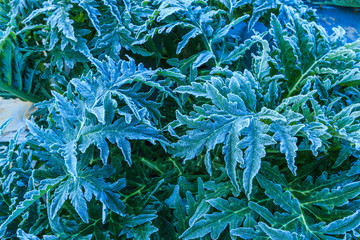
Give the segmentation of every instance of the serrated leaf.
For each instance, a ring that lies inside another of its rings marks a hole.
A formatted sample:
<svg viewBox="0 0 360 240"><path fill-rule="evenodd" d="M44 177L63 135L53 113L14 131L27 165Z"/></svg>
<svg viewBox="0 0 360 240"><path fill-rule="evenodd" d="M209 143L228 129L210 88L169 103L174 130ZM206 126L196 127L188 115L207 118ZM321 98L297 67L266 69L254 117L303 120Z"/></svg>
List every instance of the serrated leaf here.
<svg viewBox="0 0 360 240"><path fill-rule="evenodd" d="M63 183L55 190L53 199L52 199L49 212L50 212L50 216L53 220L55 218L57 213L61 208L67 199L69 194L69 184L67 183Z"/></svg>
<svg viewBox="0 0 360 240"><path fill-rule="evenodd" d="M212 52L206 51L207 52L203 52L198 55L193 64L193 68L197 68L208 62L210 59L215 58L215 56Z"/></svg>
<svg viewBox="0 0 360 240"><path fill-rule="evenodd" d="M163 9L160 13L157 18L157 22L158 20L159 22L163 20L167 17L181 10L183 8L177 7L170 7Z"/></svg>
<svg viewBox="0 0 360 240"><path fill-rule="evenodd" d="M79 185L75 183L70 193L69 198L71 200L71 204L74 206L75 210L82 220L83 221L86 223L90 222L89 221L88 209L87 206L86 201L84 197L83 192Z"/></svg>
<svg viewBox="0 0 360 240"><path fill-rule="evenodd" d="M297 199L293 199L289 191L283 191L282 187L278 184L273 182L266 179L262 176L261 175L257 175L257 180L263 189L265 189L265 194L269 196L270 198L274 200L274 203L278 205L285 210L290 213L295 214L300 214L301 212L299 203Z"/></svg>
<svg viewBox="0 0 360 240"><path fill-rule="evenodd" d="M77 150L77 145L75 140L73 140L63 145L61 154L64 158L65 166L66 166L69 173L75 178L77 178L78 175L77 170L77 155L76 148Z"/></svg>
<svg viewBox="0 0 360 240"><path fill-rule="evenodd" d="M275 140L280 142L280 151L285 154L289 169L291 170L294 175L296 175L296 172L295 159L297 155L296 153L298 149L297 144L297 139L294 135L301 129L297 128L294 132L294 128L288 125L281 124L277 123L273 123L271 126L271 130L275 133L273 137L274 137Z"/></svg>
<svg viewBox="0 0 360 240"><path fill-rule="evenodd" d="M176 51L177 54L180 54L182 50L188 43L191 38L195 38L196 37L201 33L199 29L197 28L193 28L186 34L182 37L182 41L178 43Z"/></svg>
<svg viewBox="0 0 360 240"><path fill-rule="evenodd" d="M333 235L338 234L344 234L349 231L356 229L360 224L360 211L356 211L355 213L349 216L342 219L337 220L325 226L322 230L325 234Z"/></svg>
<svg viewBox="0 0 360 240"><path fill-rule="evenodd" d="M97 3L93 0L81 0L79 4L87 13L91 22L98 33L98 35L101 35L100 26L100 22L98 18L99 15L101 15L100 11L96 8L98 7Z"/></svg>
<svg viewBox="0 0 360 240"><path fill-rule="evenodd" d="M343 187L339 187L335 189L324 188L324 189L318 192L311 194L308 198L304 199L303 203L302 204L310 205L310 204L319 206L323 206L325 208L332 209L336 206L342 206L348 203L350 199L352 199L356 197L360 194L360 182L353 182L348 184Z"/></svg>
<svg viewBox="0 0 360 240"><path fill-rule="evenodd" d="M63 33L65 37L75 42L77 42L77 40L75 36L74 27L71 25L75 22L71 19L70 19L68 11L73 6L69 4L70 5L57 7L47 20L48 24L53 28L58 27L59 31Z"/></svg>
<svg viewBox="0 0 360 240"><path fill-rule="evenodd" d="M189 220L189 223L190 227L198 220L204 216L210 209L210 205L204 200L203 200L196 209L195 213L192 216Z"/></svg>
<svg viewBox="0 0 360 240"><path fill-rule="evenodd" d="M231 230L231 234L234 236L240 237L244 239L257 239L261 240L262 239L266 239L267 237L268 236L259 231L257 231L252 228L249 228L241 227L239 228L238 228Z"/></svg>
<svg viewBox="0 0 360 240"><path fill-rule="evenodd" d="M270 227L264 223L262 222L261 222L258 224L261 229L273 240L280 240L287 239L291 240L291 239L295 240L298 238L296 237L288 231L283 230L279 229L277 229Z"/></svg>
<svg viewBox="0 0 360 240"><path fill-rule="evenodd" d="M224 158L226 166L226 170L230 180L237 190L240 191L240 186L237 179L236 168L239 163L240 165L244 164L243 153L240 148L238 144L239 144L239 139L241 130L249 126L250 122L248 119L239 119L234 122L229 134L227 135L223 149L223 154L225 154Z"/></svg>
<svg viewBox="0 0 360 240"><path fill-rule="evenodd" d="M23 197L26 199L19 203L11 214L11 215L7 217L5 221L0 225L0 232L1 237L5 234L6 228L9 224L25 211L33 204L37 201L49 191L58 185L63 179L63 177L60 177L56 179L50 179L43 181L43 185L41 189L39 190L34 190L27 192L25 196Z"/></svg>
<svg viewBox="0 0 360 240"><path fill-rule="evenodd" d="M134 239L145 240L150 240L150 236L154 233L158 231L158 228L157 228L150 223L146 223L134 228L131 232L131 233L126 236L129 237L133 237Z"/></svg>
<svg viewBox="0 0 360 240"><path fill-rule="evenodd" d="M275 142L271 136L266 134L269 130L269 126L254 118L250 123L249 127L246 128L244 134L246 137L240 141L239 146L241 148L247 148L245 151L244 162L245 168L243 176L243 183L246 194L249 200L252 189L252 181L259 171L261 166L261 158L266 156L265 146L274 144Z"/></svg>
<svg viewBox="0 0 360 240"><path fill-rule="evenodd" d="M24 231L22 229L18 229L17 232L17 237L21 240L39 240L41 239L36 236L32 234L28 234Z"/></svg>
<svg viewBox="0 0 360 240"><path fill-rule="evenodd" d="M272 223L276 221L276 220L271 212L266 208L254 202L250 201L249 204L248 204L251 209L255 211L267 221L267 222Z"/></svg>
<svg viewBox="0 0 360 240"><path fill-rule="evenodd" d="M204 215L204 218L197 222L185 231L179 238L186 239L192 239L202 237L211 232L211 239L218 239L220 234L224 231L227 226L230 225L230 230L240 222L244 219L244 214L248 212L248 208L244 205L244 201L239 200L232 198L229 199L229 202L225 200L220 198L216 198L208 201L208 203L222 212L216 212L212 214L208 214Z"/></svg>

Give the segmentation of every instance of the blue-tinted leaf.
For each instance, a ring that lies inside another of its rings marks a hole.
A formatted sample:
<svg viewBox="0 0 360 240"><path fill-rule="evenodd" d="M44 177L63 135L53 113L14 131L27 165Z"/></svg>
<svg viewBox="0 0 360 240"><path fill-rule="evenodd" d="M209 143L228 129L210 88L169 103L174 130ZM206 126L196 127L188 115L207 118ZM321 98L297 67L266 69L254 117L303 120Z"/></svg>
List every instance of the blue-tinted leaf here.
<svg viewBox="0 0 360 240"><path fill-rule="evenodd" d="M254 202L250 201L249 203L249 207L253 210L255 211L261 216L269 223L271 223L275 222L275 219L273 215L270 211L270 210Z"/></svg>
<svg viewBox="0 0 360 240"><path fill-rule="evenodd" d="M355 213L349 216L342 219L337 220L325 226L322 230L325 234L333 235L338 234L344 234L349 231L353 230L360 226L360 211L356 211Z"/></svg>
<svg viewBox="0 0 360 240"><path fill-rule="evenodd" d="M89 218L87 206L82 189L80 187L76 182L73 186L73 188L70 193L69 198L71 200L71 204L74 206L75 210L84 222L87 223L89 222Z"/></svg>
<svg viewBox="0 0 360 240"><path fill-rule="evenodd" d="M87 13L91 22L98 33L99 36L101 34L100 27L100 23L97 16L101 15L101 14L97 8L98 8L98 4L93 0L81 0L79 4Z"/></svg>
<svg viewBox="0 0 360 240"><path fill-rule="evenodd" d="M50 212L50 216L53 220L55 218L57 213L61 208L67 199L69 194L69 184L70 183L67 182L63 183L55 190L53 199L52 199L49 212Z"/></svg>
<svg viewBox="0 0 360 240"><path fill-rule="evenodd" d="M130 238L142 240L150 240L150 236L154 233L158 231L158 228L157 228L149 223L146 223L134 228L131 232L127 234L127 237Z"/></svg>
<svg viewBox="0 0 360 240"><path fill-rule="evenodd" d="M356 197L360 194L360 182L353 182L348 184L343 187L339 187L335 189L330 190L329 188L325 188L322 190L318 192L312 194L302 203L305 204L311 204L319 206L323 206L325 208L333 209L335 205L336 206L342 206L348 203L350 199L352 199Z"/></svg>
<svg viewBox="0 0 360 240"><path fill-rule="evenodd" d="M129 126L123 119L119 119L111 125L104 125L88 126L83 128L82 135L82 140L78 148L83 152L93 143L100 149L101 153L101 158L105 164L109 154L109 149L108 144L106 141L107 138L111 143L116 143L123 153L126 160L131 165L130 150L130 146L128 140L147 140L153 143L157 141L164 143L167 143L167 140L159 134L157 130L153 127L145 125L137 125L137 121L132 122Z"/></svg>
<svg viewBox="0 0 360 240"><path fill-rule="evenodd" d="M296 175L296 168L295 164L296 152L298 149L297 144L296 146L297 141L297 137L294 137L296 133L300 130L299 128L295 128L291 126L283 124L277 123L273 123L271 126L271 130L275 133L273 137L276 141L280 141L280 151L285 154L286 160L287 160L289 169L291 170L294 175Z"/></svg>
<svg viewBox="0 0 360 240"><path fill-rule="evenodd" d="M290 232L285 230L277 229L270 227L264 223L261 222L257 225L273 240L282 240L287 239L292 240L296 240L297 238L295 235L290 233Z"/></svg>
<svg viewBox="0 0 360 240"><path fill-rule="evenodd" d="M204 200L203 200L196 209L195 213L192 216L189 221L190 228L196 221L197 221L205 215L210 209L210 205Z"/></svg>
<svg viewBox="0 0 360 240"><path fill-rule="evenodd" d="M76 154L77 145L75 140L73 140L63 145L61 155L64 157L65 165L66 166L69 173L75 178L77 177L77 152Z"/></svg>
<svg viewBox="0 0 360 240"><path fill-rule="evenodd" d="M211 52L208 51L200 53L196 59L195 60L193 64L193 68L197 68L208 62L210 59L215 58L214 54Z"/></svg>
<svg viewBox="0 0 360 240"><path fill-rule="evenodd" d="M59 31L63 33L65 37L75 42L77 42L77 40L75 36L74 27L71 25L75 22L71 19L70 19L68 11L69 11L72 6L70 4L66 6L59 6L50 16L47 20L49 25L53 28L58 27Z"/></svg>
<svg viewBox="0 0 360 240"><path fill-rule="evenodd" d="M261 175L257 175L257 179L262 188L265 190L265 194L269 196L270 198L274 200L274 203L278 205L285 210L290 213L295 214L300 214L300 207L299 203L297 199L293 199L289 191L283 191L282 187L278 184L273 182L266 179L262 176Z"/></svg>
<svg viewBox="0 0 360 240"><path fill-rule="evenodd" d="M11 122L13 119L14 118L10 118L3 123L2 124L0 127L0 134L1 136L4 132L6 128Z"/></svg>
<svg viewBox="0 0 360 240"><path fill-rule="evenodd" d="M217 199L208 200L209 204L222 212L216 212L212 214L208 214L204 215L204 219L202 219L194 224L183 233L180 237L183 239L193 239L205 236L206 234L211 233L211 239L218 239L221 232L223 232L228 225L230 226L230 230L237 226L244 219L245 215L249 210L246 206L244 201L232 198L229 199L229 202L225 200L220 198L215 198Z"/></svg>
<svg viewBox="0 0 360 240"><path fill-rule="evenodd" d="M89 201L91 200L91 196L94 195L96 199L101 201L105 206L115 213L119 214L121 216L125 216L125 207L124 203L120 200L120 196L117 192L126 186L125 179L120 179L116 182L112 184L106 183L100 179L96 178L92 176L86 176L85 174L82 184L85 190L84 197Z"/></svg>
<svg viewBox="0 0 360 240"><path fill-rule="evenodd" d="M242 227L238 228L231 230L231 234L234 236L241 237L239 238L246 239L257 239L261 240L262 239L266 239L267 237L267 235L259 231L257 231L252 228L249 228Z"/></svg>
<svg viewBox="0 0 360 240"><path fill-rule="evenodd" d="M10 216L7 217L5 221L4 220L0 226L0 235L2 238L4 234L8 225L19 216L33 204L37 201L43 196L55 187L62 181L64 177L58 177L60 178L53 179L49 179L42 181L42 186L40 190L36 190L28 191L24 196L24 200L18 204Z"/></svg>
<svg viewBox="0 0 360 240"><path fill-rule="evenodd" d="M120 24L122 23L120 10L119 9L117 5L117 1L115 0L102 0L104 4L105 5L110 8L110 10L111 14L115 17Z"/></svg>
<svg viewBox="0 0 360 240"><path fill-rule="evenodd" d="M277 112L271 109L265 107L264 106L258 114L257 112L257 116L261 119L268 119L272 121L279 121L286 122L286 118Z"/></svg>
<svg viewBox="0 0 360 240"><path fill-rule="evenodd" d="M191 38L194 38L200 34L201 32L198 28L194 28L187 33L188 34L183 35L182 40L182 41L178 43L176 53L179 54L180 54L182 50L188 43Z"/></svg>
<svg viewBox="0 0 360 240"><path fill-rule="evenodd" d="M307 136L311 143L311 145L310 147L314 155L317 156L318 152L318 150L322 145L322 141L321 137L324 136L328 136L328 133L326 132L327 128L324 124L314 122L304 127L303 131L307 134Z"/></svg>
<svg viewBox="0 0 360 240"><path fill-rule="evenodd" d="M225 154L224 158L226 166L226 170L231 182L238 191L240 191L240 186L237 179L236 168L239 163L240 165L244 164L243 153L238 144L239 144L239 139L241 130L249 126L250 122L249 119L239 119L234 122L229 134L227 135L223 149L223 154Z"/></svg>
<svg viewBox="0 0 360 240"><path fill-rule="evenodd" d="M245 153L244 162L245 168L243 176L243 183L246 195L249 199L252 189L252 181L259 171L261 166L261 159L266 156L265 146L274 144L275 142L271 136L266 134L269 130L269 126L256 119L253 119L248 127L245 129L243 134L247 136L239 143L239 148L246 148Z"/></svg>
<svg viewBox="0 0 360 240"><path fill-rule="evenodd" d="M167 17L181 10L183 8L177 7L170 7L166 8L161 11L160 12L159 17L158 15L157 21L161 21Z"/></svg>
<svg viewBox="0 0 360 240"><path fill-rule="evenodd" d="M21 229L18 229L17 232L17 237L21 240L41 240L38 237L32 234L28 234Z"/></svg>

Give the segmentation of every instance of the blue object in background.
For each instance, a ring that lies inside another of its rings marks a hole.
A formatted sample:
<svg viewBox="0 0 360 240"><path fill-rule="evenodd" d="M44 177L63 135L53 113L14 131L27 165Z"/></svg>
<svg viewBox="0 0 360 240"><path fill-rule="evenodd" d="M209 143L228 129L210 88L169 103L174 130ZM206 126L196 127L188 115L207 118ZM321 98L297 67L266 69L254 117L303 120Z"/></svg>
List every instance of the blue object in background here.
<svg viewBox="0 0 360 240"><path fill-rule="evenodd" d="M348 42L353 42L360 38L360 12L358 12L353 8L348 7L332 6L322 5L321 9L319 5L314 5L310 4L311 7L317 10L317 13L319 17L319 22L329 33L333 33L332 28L340 26L345 29L347 38L348 38Z"/></svg>

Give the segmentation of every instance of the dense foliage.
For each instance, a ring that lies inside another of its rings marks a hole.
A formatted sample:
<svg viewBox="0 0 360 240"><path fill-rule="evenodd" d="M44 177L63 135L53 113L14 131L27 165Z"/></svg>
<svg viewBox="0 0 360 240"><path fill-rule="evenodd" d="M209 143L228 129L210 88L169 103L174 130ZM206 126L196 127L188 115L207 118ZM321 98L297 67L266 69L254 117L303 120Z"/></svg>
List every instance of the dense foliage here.
<svg viewBox="0 0 360 240"><path fill-rule="evenodd" d="M343 28L338 28L330 35L316 23L316 13L298 1L290 0L76 0L3 0L0 4L0 68L2 97L17 97L37 103L38 110L27 123L28 137L19 143L17 136L1 149L0 168L1 172L0 239L145 239L356 239L360 237L360 97L360 42L346 43Z"/></svg>

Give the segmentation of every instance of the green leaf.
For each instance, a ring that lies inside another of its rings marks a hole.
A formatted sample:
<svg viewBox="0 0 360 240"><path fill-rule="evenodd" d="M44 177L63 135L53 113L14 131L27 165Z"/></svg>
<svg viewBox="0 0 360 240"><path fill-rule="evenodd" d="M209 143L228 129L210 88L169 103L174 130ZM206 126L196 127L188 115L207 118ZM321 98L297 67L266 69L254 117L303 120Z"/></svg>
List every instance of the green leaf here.
<svg viewBox="0 0 360 240"><path fill-rule="evenodd" d="M267 237L267 235L259 231L257 231L252 228L249 228L242 227L238 228L231 230L231 235L245 239L260 239L258 240L266 239Z"/></svg>
<svg viewBox="0 0 360 240"><path fill-rule="evenodd" d="M65 37L75 42L77 42L77 40L75 36L74 27L71 25L75 22L70 18L68 11L73 7L69 4L69 5L57 7L47 20L47 21L51 28L53 28L57 27L61 33L63 33Z"/></svg>
<svg viewBox="0 0 360 240"><path fill-rule="evenodd" d="M41 188L37 190L33 190L26 193L24 197L25 199L17 205L14 211L12 211L11 215L7 217L5 221L0 225L0 236L3 237L6 231L6 227L14 220L19 216L25 212L30 206L36 202L43 196L57 186L64 178L65 177L61 177L54 179L50 179L44 180Z"/></svg>
<svg viewBox="0 0 360 240"><path fill-rule="evenodd" d="M79 6L83 8L87 13L91 22L98 33L98 35L101 35L100 26L100 22L98 18L99 15L101 15L100 11L96 8L98 8L98 4L93 0L81 0L79 4Z"/></svg>
<svg viewBox="0 0 360 240"><path fill-rule="evenodd" d="M250 209L254 210L257 213L262 217L268 222L271 223L276 222L276 220L272 213L266 208L254 202L250 201L248 205L249 205Z"/></svg>
<svg viewBox="0 0 360 240"><path fill-rule="evenodd" d="M325 226L322 230L323 233L331 235L341 234L345 234L347 232L355 229L360 226L360 211L356 211L355 213L349 216L342 219L337 220Z"/></svg>
<svg viewBox="0 0 360 240"><path fill-rule="evenodd" d="M288 191L283 191L282 187L278 184L273 182L266 179L262 176L261 175L257 175L257 180L262 188L265 190L265 194L275 201L273 202L278 205L286 211L293 214L300 214L301 212L299 202L297 199L293 199L290 192Z"/></svg>
<svg viewBox="0 0 360 240"><path fill-rule="evenodd" d="M67 199L69 194L69 188L70 186L68 182L64 182L66 183L61 183L59 187L55 190L53 199L52 199L49 212L50 212L50 216L53 220L55 218L57 213L61 208Z"/></svg>
<svg viewBox="0 0 360 240"><path fill-rule="evenodd" d="M204 200L198 205L195 212L189 220L189 223L190 227L197 221L205 215L210 209L210 205Z"/></svg>
<svg viewBox="0 0 360 240"><path fill-rule="evenodd" d="M188 43L191 38L194 38L198 36L202 32L197 28L192 28L187 34L183 35L182 40L182 41L178 43L176 51L176 54L180 54L182 50Z"/></svg>
<svg viewBox="0 0 360 240"><path fill-rule="evenodd" d="M238 144L239 144L239 139L241 130L249 126L250 122L248 119L237 119L233 124L229 134L227 135L223 149L223 154L225 154L224 158L226 166L226 170L230 180L237 190L240 191L240 186L237 179L236 168L238 164L244 164L243 153L240 148Z"/></svg>
<svg viewBox="0 0 360 240"><path fill-rule="evenodd" d="M64 144L62 150L61 155L64 157L65 165L66 166L68 171L72 176L72 177L77 178L77 152L76 154L77 145L75 140L71 141L67 142L69 143Z"/></svg>
<svg viewBox="0 0 360 240"><path fill-rule="evenodd" d="M77 183L76 182L73 186L73 188L70 193L69 198L71 200L71 204L74 206L75 210L80 217L85 223L89 223L89 217L88 210L85 198L84 199L84 194L82 190L80 185Z"/></svg>
<svg viewBox="0 0 360 240"><path fill-rule="evenodd" d="M275 133L273 137L274 137L275 140L280 142L280 151L285 154L286 160L287 160L289 169L291 170L294 175L296 175L296 172L295 159L297 155L296 153L298 149L297 144L297 139L295 136L300 129L301 128L294 128L293 126L285 125L286 124L273 123L271 126L271 130Z"/></svg>
<svg viewBox="0 0 360 240"><path fill-rule="evenodd" d="M299 71L297 66L296 65L296 61L297 63L298 59L295 53L294 44L292 43L292 39L291 39L286 36L284 36L283 31L284 31L278 19L275 15L271 15L271 25L272 27L270 32L274 37L277 45L281 52L280 54L280 58L282 63L284 67L284 72L287 79L287 85L290 90L294 85L296 81L299 77Z"/></svg>
<svg viewBox="0 0 360 240"><path fill-rule="evenodd" d="M150 236L154 233L158 231L158 229L154 226L150 224L152 223L145 223L137 227L131 231L131 234L128 234L127 237L132 237L133 239L146 240L150 240Z"/></svg>
<svg viewBox="0 0 360 240"><path fill-rule="evenodd" d="M295 240L298 238L292 234L288 231L283 230L279 229L277 229L270 227L264 223L263 222L259 222L258 225L272 240L280 240L287 239L291 240L291 239Z"/></svg>
<svg viewBox="0 0 360 240"><path fill-rule="evenodd" d="M339 187L335 189L330 190L329 188L325 188L320 191L311 194L308 198L304 199L303 203L301 204L310 205L314 205L321 206L325 208L332 209L336 206L342 206L348 203L350 199L352 199L356 197L360 194L360 182L353 182L348 184L343 187Z"/></svg>
<svg viewBox="0 0 360 240"><path fill-rule="evenodd" d="M206 236L206 234L211 233L211 239L218 239L220 235L225 229L229 224L230 230L239 224L244 219L245 215L249 210L243 200L239 200L234 198L230 198L229 201L219 198L208 200L208 202L212 207L222 212L216 212L212 214L208 214L204 215L204 218L194 224L183 233L179 238L186 239L193 239Z"/></svg>
<svg viewBox="0 0 360 240"><path fill-rule="evenodd" d="M246 195L250 200L250 195L252 191L252 183L253 179L259 171L261 166L261 159L266 156L265 146L276 143L270 135L266 135L269 130L269 126L254 118L250 123L249 127L245 128L244 132L243 134L247 136L239 142L239 148L247 148L245 151L244 162L245 168L243 176L243 183Z"/></svg>
<svg viewBox="0 0 360 240"><path fill-rule="evenodd" d="M17 237L21 240L39 240L41 239L36 236L32 234L28 234L23 231L22 229L18 229L17 232Z"/></svg>
<svg viewBox="0 0 360 240"><path fill-rule="evenodd" d="M195 60L193 64L193 68L197 68L208 62L210 59L215 58L215 55L211 52L205 51L207 52L204 52L200 53L196 59Z"/></svg>

